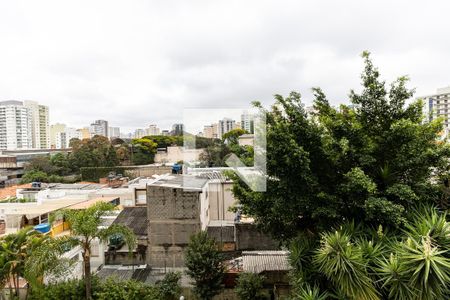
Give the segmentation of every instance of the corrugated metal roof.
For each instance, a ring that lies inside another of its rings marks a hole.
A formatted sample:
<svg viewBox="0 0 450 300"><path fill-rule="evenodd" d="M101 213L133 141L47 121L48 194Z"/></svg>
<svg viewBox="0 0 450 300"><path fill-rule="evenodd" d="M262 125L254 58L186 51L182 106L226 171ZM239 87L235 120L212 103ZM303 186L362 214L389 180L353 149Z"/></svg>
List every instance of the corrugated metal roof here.
<svg viewBox="0 0 450 300"><path fill-rule="evenodd" d="M242 268L244 272L259 273L266 271L287 271L291 269L288 259L289 251L242 251Z"/></svg>

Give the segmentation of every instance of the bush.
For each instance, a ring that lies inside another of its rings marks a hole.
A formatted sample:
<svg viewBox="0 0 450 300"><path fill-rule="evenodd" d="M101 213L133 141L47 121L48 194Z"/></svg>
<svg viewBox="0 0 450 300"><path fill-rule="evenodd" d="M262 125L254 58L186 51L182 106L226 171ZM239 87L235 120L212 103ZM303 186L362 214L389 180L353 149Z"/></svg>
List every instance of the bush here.
<svg viewBox="0 0 450 300"><path fill-rule="evenodd" d="M80 168L81 175L81 179L85 181L91 181L98 182L100 178L103 178L108 176L110 172L114 172L117 174L124 174L125 176L125 172L131 168L127 168L119 166L115 166L117 167L84 167Z"/></svg>
<svg viewBox="0 0 450 300"><path fill-rule="evenodd" d="M241 273L237 280L237 284L235 289L237 296L238 294L239 299L244 300L263 299L263 285L264 277L257 274L251 273Z"/></svg>
<svg viewBox="0 0 450 300"><path fill-rule="evenodd" d="M179 284L179 282L181 278L181 273L179 272L170 272L165 275L165 276L163 280L157 283L158 293L160 298L164 300L173 300L177 299L181 292L181 288Z"/></svg>

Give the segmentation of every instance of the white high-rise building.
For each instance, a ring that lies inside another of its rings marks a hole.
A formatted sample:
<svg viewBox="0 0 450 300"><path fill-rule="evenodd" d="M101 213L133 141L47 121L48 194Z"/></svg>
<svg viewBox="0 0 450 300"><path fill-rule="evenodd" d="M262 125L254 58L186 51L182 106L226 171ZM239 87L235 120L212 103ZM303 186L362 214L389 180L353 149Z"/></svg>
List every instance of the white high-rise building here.
<svg viewBox="0 0 450 300"><path fill-rule="evenodd" d="M254 115L252 114L250 114L246 111L245 110L241 116L241 128L247 131L248 133L253 134L254 132Z"/></svg>
<svg viewBox="0 0 450 300"><path fill-rule="evenodd" d="M425 104L424 110L426 117L426 121L431 121L441 117L444 119L444 131L443 135L447 136L450 130L449 123L450 125L450 85L449 87L441 88L437 89L436 94L420 97L420 98L424 100L424 106Z"/></svg>
<svg viewBox="0 0 450 300"><path fill-rule="evenodd" d="M108 129L109 129L108 125L108 121L104 120L95 120L90 126L90 130L91 136L93 136L98 135L108 137Z"/></svg>
<svg viewBox="0 0 450 300"><path fill-rule="evenodd" d="M79 137L79 133L76 128L67 127L65 130L56 134L56 148L59 149L64 149L69 148L70 142L71 139Z"/></svg>
<svg viewBox="0 0 450 300"><path fill-rule="evenodd" d="M158 125L152 124L146 129L147 131L147 133L145 134L152 136L156 135L160 135L160 129L156 126Z"/></svg>
<svg viewBox="0 0 450 300"><path fill-rule="evenodd" d="M120 133L120 127L109 127L108 132L109 136L107 136L111 139L115 138L119 138L121 136Z"/></svg>
<svg viewBox="0 0 450 300"><path fill-rule="evenodd" d="M4 101L0 102L0 150L6 150L29 149L33 148L32 127L32 111L20 101L10 100L12 101Z"/></svg>
<svg viewBox="0 0 450 300"><path fill-rule="evenodd" d="M134 133L134 138L142 138L146 135L146 131L143 129L136 129Z"/></svg>
<svg viewBox="0 0 450 300"><path fill-rule="evenodd" d="M39 149L45 149L50 148L50 140L49 117L49 110L48 106L42 105L35 101L28 100L23 102L23 105L28 108L31 112L32 132L32 148Z"/></svg>

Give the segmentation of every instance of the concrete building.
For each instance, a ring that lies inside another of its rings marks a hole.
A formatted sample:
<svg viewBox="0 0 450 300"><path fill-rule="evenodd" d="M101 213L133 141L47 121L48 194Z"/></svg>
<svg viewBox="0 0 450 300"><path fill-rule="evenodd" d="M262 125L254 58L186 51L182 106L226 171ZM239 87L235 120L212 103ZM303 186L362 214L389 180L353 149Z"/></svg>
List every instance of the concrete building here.
<svg viewBox="0 0 450 300"><path fill-rule="evenodd" d="M436 93L434 94L421 97L424 101L424 111L426 115L426 120L430 121L434 120L438 118L444 118L444 130L443 135L444 137L448 136L449 131L450 117L450 86L446 87L437 89Z"/></svg>
<svg viewBox="0 0 450 300"><path fill-rule="evenodd" d="M155 163L176 163L180 161L192 162L196 162L200 160L200 156L204 151L204 149L185 149L184 147L176 146L170 146L166 148L159 148L156 154L154 159Z"/></svg>
<svg viewBox="0 0 450 300"><path fill-rule="evenodd" d="M152 135L160 135L160 129L156 126L158 125L152 124L146 129L146 132L147 130L146 135L154 136Z"/></svg>
<svg viewBox="0 0 450 300"><path fill-rule="evenodd" d="M184 252L189 240L190 236L201 230L200 209L201 204L207 196L206 190L207 186L207 179L198 178L193 176L185 176L179 175L163 177L159 180L153 183L147 185L147 200L148 234L147 263L154 267L180 267L184 266Z"/></svg>
<svg viewBox="0 0 450 300"><path fill-rule="evenodd" d="M171 134L174 135L183 135L184 131L184 124L180 123L175 123L177 124L173 124L172 129L172 130Z"/></svg>
<svg viewBox="0 0 450 300"><path fill-rule="evenodd" d="M245 110L241 116L241 128L247 131L248 133L253 134L254 132L254 115L249 113L246 111Z"/></svg>
<svg viewBox="0 0 450 300"><path fill-rule="evenodd" d="M79 136L78 132L76 128L66 127L65 130L56 134L55 145L57 149L64 149L69 148L70 144L70 140L74 138L78 138Z"/></svg>
<svg viewBox="0 0 450 300"><path fill-rule="evenodd" d="M81 140L86 139L90 139L91 137L91 133L89 128L87 127L83 127L85 128L77 129L78 137Z"/></svg>
<svg viewBox="0 0 450 300"><path fill-rule="evenodd" d="M238 142L241 147L242 146L254 146L254 135L252 134L244 134L240 136L239 135Z"/></svg>
<svg viewBox="0 0 450 300"><path fill-rule="evenodd" d="M108 132L109 135L107 136L111 139L115 138L119 138L120 136L120 127L109 127Z"/></svg>
<svg viewBox="0 0 450 300"><path fill-rule="evenodd" d="M108 125L108 121L104 120L95 120L90 126L90 130L91 136L98 135L108 137L108 129L109 129Z"/></svg>
<svg viewBox="0 0 450 300"><path fill-rule="evenodd" d="M204 126L203 135L203 137L210 138L219 138L218 125L218 123L214 123L214 124Z"/></svg>
<svg viewBox="0 0 450 300"><path fill-rule="evenodd" d="M218 125L218 138L222 138L223 134L224 134L234 129L236 129L236 124L235 120L229 118L225 118L221 120L219 120Z"/></svg>
<svg viewBox="0 0 450 300"><path fill-rule="evenodd" d="M162 130L161 133L162 136L166 136L170 135L170 131L168 130Z"/></svg>
<svg viewBox="0 0 450 300"><path fill-rule="evenodd" d="M0 150L30 149L33 147L32 124L32 113L29 107L24 106L22 102L13 100L5 101L0 102Z"/></svg>
<svg viewBox="0 0 450 300"><path fill-rule="evenodd" d="M49 117L49 110L48 106L42 105L35 101L26 100L28 101L24 101L24 106L28 108L31 113L32 133L32 147L35 149L46 149L50 147L50 140Z"/></svg>
<svg viewBox="0 0 450 300"><path fill-rule="evenodd" d="M143 138L146 134L146 130L142 129L136 129L134 133L134 138Z"/></svg>
<svg viewBox="0 0 450 300"><path fill-rule="evenodd" d="M58 148L56 147L56 143L57 135L58 135L62 132L65 132L66 128L66 125L61 123L57 123L50 126L50 148L55 149L53 148Z"/></svg>

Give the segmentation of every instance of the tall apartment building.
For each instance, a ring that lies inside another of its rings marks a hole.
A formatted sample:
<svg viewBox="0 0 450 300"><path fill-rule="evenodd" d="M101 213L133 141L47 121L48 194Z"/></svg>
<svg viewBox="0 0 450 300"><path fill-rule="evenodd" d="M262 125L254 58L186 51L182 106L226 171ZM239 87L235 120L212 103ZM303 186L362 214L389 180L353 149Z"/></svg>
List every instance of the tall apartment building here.
<svg viewBox="0 0 450 300"><path fill-rule="evenodd" d="M134 138L143 138L146 134L146 130L142 129L136 129L134 133Z"/></svg>
<svg viewBox="0 0 450 300"><path fill-rule="evenodd" d="M436 93L432 95L421 97L424 101L425 108L424 111L426 115L427 121L431 121L440 117L444 118L444 131L445 129L444 135L447 136L449 131L450 117L450 85L449 87L441 88L437 89Z"/></svg>
<svg viewBox="0 0 450 300"><path fill-rule="evenodd" d="M60 132L56 135L56 148L59 149L64 149L69 148L70 144L70 140L74 138L78 138L79 136L78 132L76 128L67 127L64 131Z"/></svg>
<svg viewBox="0 0 450 300"><path fill-rule="evenodd" d="M86 139L90 139L91 137L91 135L90 128L87 127L83 127L85 128L77 129L78 137L81 140Z"/></svg>
<svg viewBox="0 0 450 300"><path fill-rule="evenodd" d="M160 129L156 126L158 125L152 124L146 129L147 131L147 135L160 135Z"/></svg>
<svg viewBox="0 0 450 300"><path fill-rule="evenodd" d="M65 132L66 128L66 125L61 123L57 123L50 126L50 148L58 148L56 143L57 137L61 132Z"/></svg>
<svg viewBox="0 0 450 300"><path fill-rule="evenodd" d="M210 138L217 138L219 137L218 128L218 123L214 123L214 124L204 126L203 135L203 137Z"/></svg>
<svg viewBox="0 0 450 300"><path fill-rule="evenodd" d="M177 124L173 124L172 129L172 130L171 134L174 135L183 135L184 129L184 125L181 123L175 123Z"/></svg>
<svg viewBox="0 0 450 300"><path fill-rule="evenodd" d="M108 125L108 121L104 120L95 120L90 126L90 132L92 136L97 135L108 137L108 129L109 129Z"/></svg>
<svg viewBox="0 0 450 300"><path fill-rule="evenodd" d="M245 110L241 116L241 128L245 130L249 133L253 134L254 132L254 115L249 113L246 111Z"/></svg>
<svg viewBox="0 0 450 300"><path fill-rule="evenodd" d="M11 101L4 101L0 102L0 150L29 149L33 147L32 128L32 111L20 101L9 100Z"/></svg>
<svg viewBox="0 0 450 300"><path fill-rule="evenodd" d="M50 140L49 117L49 110L48 106L42 105L35 101L28 101L24 101L24 106L30 109L31 113L32 131L32 148L39 149L46 149L50 147Z"/></svg>
<svg viewBox="0 0 450 300"><path fill-rule="evenodd" d="M219 120L218 125L218 138L222 138L223 134L224 134L236 128L236 124L235 120L229 118L225 118L221 120Z"/></svg>
<svg viewBox="0 0 450 300"><path fill-rule="evenodd" d="M109 135L108 137L111 139L115 138L119 138L120 136L120 127L109 127L108 131Z"/></svg>

